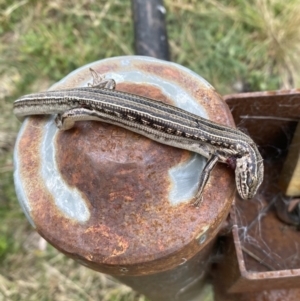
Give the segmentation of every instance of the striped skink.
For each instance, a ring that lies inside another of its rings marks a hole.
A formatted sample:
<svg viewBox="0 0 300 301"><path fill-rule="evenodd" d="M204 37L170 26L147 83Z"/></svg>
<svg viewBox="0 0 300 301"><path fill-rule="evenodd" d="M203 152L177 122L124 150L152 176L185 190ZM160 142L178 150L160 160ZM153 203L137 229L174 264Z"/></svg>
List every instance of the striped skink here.
<svg viewBox="0 0 300 301"><path fill-rule="evenodd" d="M199 188L194 200L197 207L202 199L202 193L211 171L218 161L235 167L235 179L238 192L243 199L249 199L254 196L263 180L263 160L255 144L251 138L239 130L213 122L173 106L148 98L115 90L115 83L113 79L104 80L92 70L94 81L92 87L86 87L36 93L23 96L14 102L14 114L20 119L26 116L45 114L57 114L56 123L60 129L67 130L74 126L74 122L82 120L95 120L117 125L161 143L188 150L201 154L208 159L199 181Z"/></svg>

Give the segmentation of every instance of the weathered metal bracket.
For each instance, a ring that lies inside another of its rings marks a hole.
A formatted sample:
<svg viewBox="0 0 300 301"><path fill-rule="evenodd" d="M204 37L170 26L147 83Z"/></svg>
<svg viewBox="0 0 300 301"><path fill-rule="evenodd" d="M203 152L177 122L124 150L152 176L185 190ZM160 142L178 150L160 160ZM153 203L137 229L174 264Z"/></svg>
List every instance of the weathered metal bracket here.
<svg viewBox="0 0 300 301"><path fill-rule="evenodd" d="M282 300L300 300L300 234L296 226L289 225L281 221L276 215L275 206L278 196L282 194L279 183L280 173L294 132L300 115L300 90L290 90L292 91L262 92L229 95L224 97L231 110L237 126L241 128L245 128L250 135L259 145L265 161L265 180L257 196L249 202L244 202L238 199L231 211L231 220L233 224L232 233L226 240L224 247L225 255L221 262L214 271L216 300L260 300L262 294L266 300L274 300L275 296L284 296Z"/></svg>

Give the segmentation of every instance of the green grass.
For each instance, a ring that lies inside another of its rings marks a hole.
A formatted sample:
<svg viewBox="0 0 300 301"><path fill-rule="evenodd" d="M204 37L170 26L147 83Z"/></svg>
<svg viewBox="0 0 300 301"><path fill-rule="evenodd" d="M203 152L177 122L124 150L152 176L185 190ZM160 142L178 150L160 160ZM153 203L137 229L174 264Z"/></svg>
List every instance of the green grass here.
<svg viewBox="0 0 300 301"><path fill-rule="evenodd" d="M202 1L176 1L168 1L173 12L168 16L169 22L168 27L172 46L173 60L190 68L204 77L217 88L220 93L231 93L239 80L247 91L271 90L299 86L299 61L297 57L300 50L300 31L299 27L300 21L300 5L298 1L261 0L247 1L242 0L229 1L216 1L212 0Z"/></svg>
<svg viewBox="0 0 300 301"><path fill-rule="evenodd" d="M0 0L0 184L0 300L106 300L141 301L145 299L124 286L120 285L100 274L89 270L66 258L49 245L45 248L43 242L30 227L20 209L13 188L12 171L12 151L19 124L12 114L12 101L22 94L43 90L75 69L90 62L112 56L134 54L131 8L129 0L93 1L84 0L20 1ZM300 21L300 4L298 0L255 0L251 1L239 0L208 0L204 1L190 0L166 0L168 34L173 61L186 66L204 77L222 94L245 91L269 90L299 87Z"/></svg>

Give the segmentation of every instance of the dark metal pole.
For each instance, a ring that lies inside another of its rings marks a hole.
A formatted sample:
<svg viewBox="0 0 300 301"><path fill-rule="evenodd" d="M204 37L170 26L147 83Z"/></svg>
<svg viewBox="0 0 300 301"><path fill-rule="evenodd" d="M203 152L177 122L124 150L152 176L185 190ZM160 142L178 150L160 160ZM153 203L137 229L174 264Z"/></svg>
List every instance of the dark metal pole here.
<svg viewBox="0 0 300 301"><path fill-rule="evenodd" d="M166 11L163 5L163 0L153 0L149 1L145 0L132 0L132 6L134 23L135 45L135 54L140 55L149 56L165 60L170 60L169 50L166 26L165 21L165 17Z"/></svg>

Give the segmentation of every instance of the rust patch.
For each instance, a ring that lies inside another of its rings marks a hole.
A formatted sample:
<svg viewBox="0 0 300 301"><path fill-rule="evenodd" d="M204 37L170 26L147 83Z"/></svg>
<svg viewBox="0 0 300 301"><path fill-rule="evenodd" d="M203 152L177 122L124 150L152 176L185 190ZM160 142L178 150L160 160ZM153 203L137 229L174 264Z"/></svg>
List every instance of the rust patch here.
<svg viewBox="0 0 300 301"><path fill-rule="evenodd" d="M85 258L92 253L94 262L119 265L150 262L158 258L166 256L188 244L208 224L212 223L206 233L209 240L216 232L216 228L220 222L220 210L229 210L229 205L221 209L220 204L224 191L232 191L232 187L227 186L231 171L223 165L218 166L214 172L207 186L202 206L198 209L188 203L176 207L169 205L168 194L170 184L168 180L168 170L173 166L186 159L190 156L189 152L160 144L116 126L94 122L79 123L74 130L59 133L57 144L61 146L57 157L63 178L72 187L78 188L85 196L86 201L91 211L91 219L84 225L72 225L67 231L76 247L72 252L79 253ZM188 254L184 250L184 257L191 257L201 246L195 242L193 247L189 246ZM58 238L61 231L60 222L56 223L52 222L51 231ZM99 235L99 229L106 229L104 236ZM64 238L57 243L62 247L65 243ZM212 188L217 185L220 190L215 193ZM120 247L120 238L126 250ZM152 270L159 269L159 266L152 266ZM146 266L139 266L135 268L140 270ZM166 259L160 263L166 265ZM227 197L231 197L230 192Z"/></svg>
<svg viewBox="0 0 300 301"><path fill-rule="evenodd" d="M44 184L40 175L41 159L39 149L42 139L42 130L48 117L34 116L29 119L17 146L18 148L18 161L20 176L24 190L25 190L31 211L30 213L32 218L35 222L36 227L39 227L36 218L38 214L43 220L44 216L44 209L42 204L45 202L49 204L49 206L53 206L53 197L48 192Z"/></svg>

